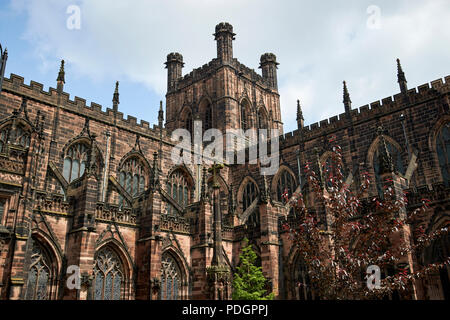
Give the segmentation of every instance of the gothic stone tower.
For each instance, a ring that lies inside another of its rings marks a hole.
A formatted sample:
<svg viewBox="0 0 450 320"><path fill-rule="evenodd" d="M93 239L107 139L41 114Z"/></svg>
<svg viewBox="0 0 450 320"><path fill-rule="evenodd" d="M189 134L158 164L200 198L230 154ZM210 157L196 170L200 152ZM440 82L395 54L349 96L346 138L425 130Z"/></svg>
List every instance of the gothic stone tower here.
<svg viewBox="0 0 450 320"><path fill-rule="evenodd" d="M167 108L166 127L169 132L181 128L185 128L192 132L193 121L200 119L203 123L203 129L216 128L224 132L228 129L245 129L254 128L279 129L281 135L283 131L283 125L281 121L280 104L277 82L277 65L276 56L270 52L261 56L260 65L262 76L240 63L237 59L233 58L233 41L235 37L232 26L228 23L221 23L216 26L214 37L217 42L217 57L202 67L194 70L188 74L182 77L183 57L180 53L170 53L167 57L166 66L168 70L168 88L166 98Z"/></svg>

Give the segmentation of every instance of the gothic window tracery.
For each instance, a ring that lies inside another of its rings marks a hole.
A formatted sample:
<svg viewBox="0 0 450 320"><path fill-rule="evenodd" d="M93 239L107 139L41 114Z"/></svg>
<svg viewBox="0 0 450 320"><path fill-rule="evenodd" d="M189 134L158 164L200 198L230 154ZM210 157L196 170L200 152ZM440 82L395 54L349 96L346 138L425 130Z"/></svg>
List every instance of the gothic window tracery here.
<svg viewBox="0 0 450 320"><path fill-rule="evenodd" d="M316 299L310 276L308 270L308 268L301 257L298 257L296 262L294 265L294 288L295 298L298 300L312 300Z"/></svg>
<svg viewBox="0 0 450 320"><path fill-rule="evenodd" d="M119 177L119 183L132 197L136 197L145 191L146 187L146 173L145 166L140 159L136 157L132 157L125 162L122 166L120 170ZM124 198L119 194L119 208L123 208L124 204Z"/></svg>
<svg viewBox="0 0 450 320"><path fill-rule="evenodd" d="M28 148L30 145L30 133L20 123L15 126L15 130L14 131L12 125L9 125L0 129L0 153L6 153L6 146L9 144L23 148Z"/></svg>
<svg viewBox="0 0 450 320"><path fill-rule="evenodd" d="M95 262L94 271L93 292L94 300L121 300L123 285L124 287L125 278L122 265L118 256L111 248L105 248L98 253Z"/></svg>
<svg viewBox="0 0 450 320"><path fill-rule="evenodd" d="M82 143L77 143L70 147L66 153L63 169L63 176L69 183L83 176L85 171L88 159L88 155L90 148L86 144Z"/></svg>
<svg viewBox="0 0 450 320"><path fill-rule="evenodd" d="M212 122L212 118L213 118L211 105L208 103L205 110L204 127L204 131L206 131L213 128Z"/></svg>
<svg viewBox="0 0 450 320"><path fill-rule="evenodd" d="M268 127L267 118L265 113L263 109L260 109L258 112L258 128L261 129L268 129Z"/></svg>
<svg viewBox="0 0 450 320"><path fill-rule="evenodd" d="M242 201L243 203L243 212L245 212L251 205L258 195L256 185L251 181L249 181L246 185L244 189Z"/></svg>
<svg viewBox="0 0 450 320"><path fill-rule="evenodd" d="M177 263L173 257L169 254L165 253L162 258L161 267L161 300L177 300L181 299L181 295L182 275L179 267Z"/></svg>
<svg viewBox="0 0 450 320"><path fill-rule="evenodd" d="M379 142L377 147L374 153L373 160L373 165L378 193L381 195L383 192L383 182L381 178L380 157L381 148L383 148L383 144ZM385 139L386 146L390 156L391 156L395 171L403 174L405 173L401 155L401 151L396 148L392 143Z"/></svg>
<svg viewBox="0 0 450 320"><path fill-rule="evenodd" d="M284 169L278 179L277 186L277 197L278 201L283 202L283 204L286 204L286 201L283 196L283 195L286 191L287 193L290 198L295 191L296 189L296 183L295 179L292 175L288 170Z"/></svg>
<svg viewBox="0 0 450 320"><path fill-rule="evenodd" d="M241 104L241 112L240 117L241 115L241 129L245 131L249 129L251 126L248 110L249 110L248 103L245 99Z"/></svg>
<svg viewBox="0 0 450 320"><path fill-rule="evenodd" d="M442 175L443 181L446 186L450 185L450 134L449 125L447 122L442 128L438 134L436 138L436 149L439 162L440 170Z"/></svg>
<svg viewBox="0 0 450 320"><path fill-rule="evenodd" d="M177 170L172 173L168 179L167 184L167 191L170 196L184 209L190 202L191 193L190 192L190 186L186 177L185 173L181 170ZM168 214L174 214L177 212L170 203L168 206Z"/></svg>
<svg viewBox="0 0 450 320"><path fill-rule="evenodd" d="M48 255L43 248L35 241L33 245L31 258L31 262L28 274L26 300L49 300L49 294L52 277L51 261Z"/></svg>

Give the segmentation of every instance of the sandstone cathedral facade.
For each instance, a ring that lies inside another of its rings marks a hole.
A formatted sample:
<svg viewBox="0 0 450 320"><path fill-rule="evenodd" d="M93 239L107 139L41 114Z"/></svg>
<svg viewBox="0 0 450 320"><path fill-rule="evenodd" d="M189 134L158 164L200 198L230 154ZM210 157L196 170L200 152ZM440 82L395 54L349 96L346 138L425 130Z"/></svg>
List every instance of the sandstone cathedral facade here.
<svg viewBox="0 0 450 320"><path fill-rule="evenodd" d="M281 227L281 222L292 218L282 198L283 190L308 192L302 168L307 162L320 169L330 155L330 137L334 135L343 150L344 166L348 183L358 185L363 172L369 172L375 177L369 193L376 196L380 188L380 166L378 155L382 143L387 146L393 162L390 177L408 192L408 212L417 208L425 197L431 200L430 207L413 228L422 227L429 233L450 224L450 76L409 90L405 75L398 60L399 93L357 109L352 109L350 95L344 82L344 105L342 114L305 127L300 102L297 107L298 130L284 134L277 80L278 63L274 54L268 53L261 56L261 75L241 64L233 55L234 28L226 22L216 26L217 58L183 76L183 56L176 52L167 56L168 84L165 115L161 102L156 126L129 116L125 120L119 108L119 88L117 83L110 109L93 103L88 107L85 100L77 97L73 100L64 92L65 74L63 61L57 80L56 89L43 90L43 85L32 81L28 86L22 77L13 74L8 78L0 77L0 299L22 300L109 300L230 299L232 274L238 264L244 237L248 238L258 255L258 261L277 299L312 299L314 294L295 285L305 279L305 269L288 235ZM195 119L203 122L203 131L213 127L221 130L259 128L280 131L279 170L272 176L262 176L260 163L212 165L198 164L174 165L171 156L175 144L170 134L179 127L193 132ZM450 268L446 267L422 280L416 295L420 299L450 299ZM438 263L450 255L449 236L432 244L416 257L418 264ZM79 289L71 289L66 285L72 266L79 268L81 279ZM326 226L326 209L310 195L308 204ZM2 71L8 54L2 52Z"/></svg>

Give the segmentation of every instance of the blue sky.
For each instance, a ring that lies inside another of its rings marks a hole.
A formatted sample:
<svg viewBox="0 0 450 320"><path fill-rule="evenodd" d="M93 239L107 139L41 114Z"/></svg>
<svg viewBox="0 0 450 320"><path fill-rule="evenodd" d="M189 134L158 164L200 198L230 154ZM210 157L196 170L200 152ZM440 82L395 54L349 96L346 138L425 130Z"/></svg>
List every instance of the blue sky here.
<svg viewBox="0 0 450 320"><path fill-rule="evenodd" d="M342 97L342 81L347 80L354 108L382 99L399 91L396 76L396 58L400 57L410 88L450 75L450 0L421 1L417 0L376 1L372 0L305 1L235 0L135 0L131 1L109 0L1 0L0 5L0 42L9 52L6 74L14 73L24 77L26 84L33 80L44 84L45 88L55 87L60 60L66 59L66 92L102 105L104 109L110 107L115 81L120 80L120 111L156 124L160 99L165 101L166 71L163 64L168 53L175 51L182 53L186 64L184 74L208 62L217 55L213 34L216 23L227 21L233 24L237 36L234 45L234 56L249 67L259 72L258 64L261 53L272 52L276 54L280 63L278 76L282 113L286 132L296 129L295 115L297 98L302 101L306 125L343 112ZM76 4L81 12L81 29L72 31L67 28L67 7Z"/></svg>

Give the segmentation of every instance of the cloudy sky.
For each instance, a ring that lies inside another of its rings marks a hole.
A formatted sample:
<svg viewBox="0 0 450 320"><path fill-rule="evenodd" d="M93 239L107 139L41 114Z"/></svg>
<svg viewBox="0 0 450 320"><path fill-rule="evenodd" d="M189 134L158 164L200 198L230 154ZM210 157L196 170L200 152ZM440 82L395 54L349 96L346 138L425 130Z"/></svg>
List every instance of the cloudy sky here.
<svg viewBox="0 0 450 320"><path fill-rule="evenodd" d="M216 24L223 21L231 22L237 35L234 44L234 56L247 66L258 71L260 55L266 52L275 52L280 63L278 76L282 113L286 132L296 129L295 115L297 98L301 100L307 125L343 112L342 97L342 80L347 81L353 103L355 108L392 95L399 91L396 76L396 58L400 57L410 88L450 75L450 0L336 0L330 1L213 0L0 0L0 43L8 48L9 56L6 74L14 73L23 76L27 84L31 79L55 88L60 59L66 59L66 91L73 97L78 96L110 108L115 80L121 81L121 111L156 124L159 101L165 99L166 73L163 64L168 53L175 51L182 53L186 63L184 74L216 58L216 45L212 35ZM68 28L67 23L74 11L68 11L69 5L80 8L80 28Z"/></svg>

